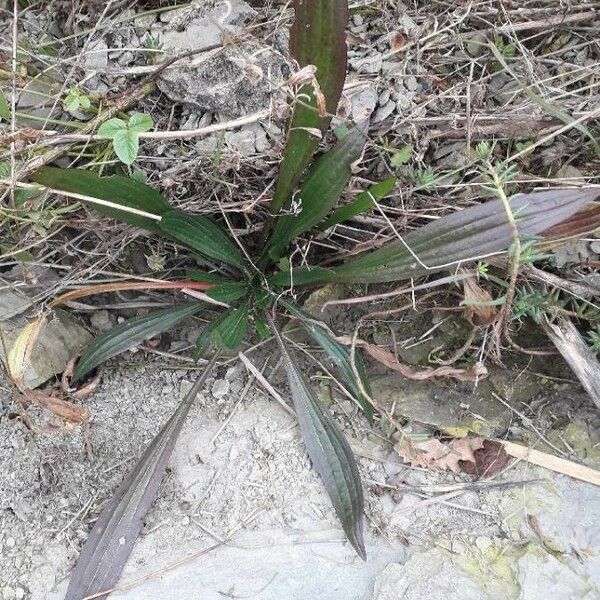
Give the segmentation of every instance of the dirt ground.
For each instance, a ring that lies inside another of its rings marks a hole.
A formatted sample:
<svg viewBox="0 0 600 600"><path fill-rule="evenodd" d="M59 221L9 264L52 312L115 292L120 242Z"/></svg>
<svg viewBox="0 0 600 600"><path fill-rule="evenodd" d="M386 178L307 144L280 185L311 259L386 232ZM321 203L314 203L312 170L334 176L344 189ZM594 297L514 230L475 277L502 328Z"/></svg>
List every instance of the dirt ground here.
<svg viewBox="0 0 600 600"><path fill-rule="evenodd" d="M220 367L199 398L179 441L166 479L124 573L117 598L216 599L223 597L273 599L372 599L461 598L476 599L561 597L590 599L600 597L598 526L600 522L600 488L523 464L513 466L491 481L473 482L472 478L406 467L387 441L368 433L363 419L355 415L348 419L338 403L333 407L357 455L366 492L368 562L363 564L345 540L317 476L312 472L293 417L257 388L240 365ZM2 561L2 598L60 599L91 520L190 385L191 373L155 363L139 366L113 365L105 370L103 385L87 403L92 416L89 441L94 457L89 460L81 428L36 434L10 418L11 398L5 394L0 439L0 467L4 474L0 491L0 542Z"/></svg>

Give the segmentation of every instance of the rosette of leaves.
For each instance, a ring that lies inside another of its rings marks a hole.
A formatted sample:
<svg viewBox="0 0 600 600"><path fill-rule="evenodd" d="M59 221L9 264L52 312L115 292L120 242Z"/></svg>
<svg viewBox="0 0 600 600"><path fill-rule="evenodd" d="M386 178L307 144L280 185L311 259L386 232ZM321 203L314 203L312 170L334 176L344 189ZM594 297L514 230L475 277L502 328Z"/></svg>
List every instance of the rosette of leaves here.
<svg viewBox="0 0 600 600"><path fill-rule="evenodd" d="M367 141L368 123L355 124L339 135L337 141L310 164L318 145L314 130L325 132L340 97L346 70L345 30L348 12L347 2L340 0L295 1L296 17L291 33L292 46L300 66L316 65L316 82L300 90L303 100L295 105L271 209L273 218L265 227L261 246L254 250L243 248L223 220L178 210L150 186L123 176L100 177L86 170L43 168L32 179L54 190L110 201L110 207L90 204L105 215L146 229L179 245L190 258L188 279L209 284L207 295L220 306L196 339L195 357L212 356L209 369L219 353L237 349L249 336L272 337L283 359L293 404L312 464L319 474L350 543L362 559L367 558L363 538L363 496L360 476L350 445L300 369L277 320L283 316L294 317L330 358L368 419L373 416L368 379L358 351L353 357L330 329L304 312L289 293L332 282L365 283L398 281L426 275L508 250L514 238L504 207L496 200L464 209L415 230L395 242L334 266L291 267L287 252L294 243L358 215L393 190L395 180L382 181L358 195L354 202L340 207L339 202ZM187 397L147 450L103 512L86 543L71 580L67 600L100 594L115 585L157 490L177 436L194 397ZM209 308L200 300L131 319L94 339L77 363L74 378L79 380L107 359ZM517 195L510 201L522 238L539 236L580 210L599 193L583 189Z"/></svg>

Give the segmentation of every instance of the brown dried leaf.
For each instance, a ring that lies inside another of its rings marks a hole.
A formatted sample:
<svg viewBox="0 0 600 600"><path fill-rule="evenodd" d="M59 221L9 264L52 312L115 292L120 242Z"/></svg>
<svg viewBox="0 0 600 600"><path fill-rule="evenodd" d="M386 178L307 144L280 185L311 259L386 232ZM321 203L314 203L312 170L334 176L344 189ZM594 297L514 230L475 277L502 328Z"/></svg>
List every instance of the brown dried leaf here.
<svg viewBox="0 0 600 600"><path fill-rule="evenodd" d="M503 445L493 440L484 440L481 448L474 450L474 462L466 462L462 464L462 468L465 473L482 477L491 477L504 467L510 459Z"/></svg>
<svg viewBox="0 0 600 600"><path fill-rule="evenodd" d="M61 388L64 393L80 400L83 400L89 397L97 388L101 381L101 376L99 371L81 385L72 386L72 379L74 374L75 366L79 357L73 357L67 364L61 378Z"/></svg>
<svg viewBox="0 0 600 600"><path fill-rule="evenodd" d="M390 43L391 51L394 52L401 50L406 44L406 40L402 33L398 32L393 32L390 37Z"/></svg>
<svg viewBox="0 0 600 600"><path fill-rule="evenodd" d="M399 362L391 352L375 344L369 343L363 340L356 340L356 346L362 347L373 358L388 368L401 373L406 378L419 381L426 380L437 377L451 377L461 381L478 381L487 377L488 371L483 363L478 362L468 369L455 368L450 366L441 366L436 368L428 367L420 370L416 370L411 366ZM334 338L339 342L345 345L352 345L352 338L348 336L342 336Z"/></svg>
<svg viewBox="0 0 600 600"><path fill-rule="evenodd" d="M464 316L471 324L478 327L485 326L495 321L498 315L498 311L491 303L493 299L489 292L478 285L474 278L464 279L464 299L463 303L465 306Z"/></svg>
<svg viewBox="0 0 600 600"><path fill-rule="evenodd" d="M20 391L29 401L72 423L80 423L88 419L89 414L88 410L66 401L56 396L35 390L23 389Z"/></svg>
<svg viewBox="0 0 600 600"><path fill-rule="evenodd" d="M435 470L447 470L457 473L466 472L464 465L471 464L474 469L476 462L475 452L484 447L484 439L477 437L454 438L448 442L443 442L435 438L420 442L405 440L396 445L396 450L403 459L413 466L419 466Z"/></svg>
<svg viewBox="0 0 600 600"><path fill-rule="evenodd" d="M7 356L7 362L9 375L17 387L22 387L27 367L28 367L32 351L38 338L40 331L46 320L46 315L42 314L22 328L12 346L9 350Z"/></svg>

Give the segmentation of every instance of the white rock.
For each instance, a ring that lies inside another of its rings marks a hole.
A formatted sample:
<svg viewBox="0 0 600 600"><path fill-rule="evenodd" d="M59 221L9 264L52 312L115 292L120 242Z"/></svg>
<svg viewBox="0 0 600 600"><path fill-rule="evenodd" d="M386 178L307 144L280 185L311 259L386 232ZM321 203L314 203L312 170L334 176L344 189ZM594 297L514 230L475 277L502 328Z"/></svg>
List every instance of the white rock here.
<svg viewBox="0 0 600 600"><path fill-rule="evenodd" d="M219 379L214 382L212 387L211 392L214 397L218 399L225 397L229 392L230 385L229 381L223 379Z"/></svg>

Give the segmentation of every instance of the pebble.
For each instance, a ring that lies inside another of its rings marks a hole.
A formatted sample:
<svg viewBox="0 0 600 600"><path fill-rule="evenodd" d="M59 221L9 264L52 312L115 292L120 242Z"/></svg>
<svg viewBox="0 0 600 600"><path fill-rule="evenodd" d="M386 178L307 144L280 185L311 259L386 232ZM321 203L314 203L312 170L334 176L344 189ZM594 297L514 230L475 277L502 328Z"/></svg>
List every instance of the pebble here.
<svg viewBox="0 0 600 600"><path fill-rule="evenodd" d="M385 88L379 95L378 100L379 105L382 106L386 105L387 103L390 99L391 94L391 90L389 88Z"/></svg>
<svg viewBox="0 0 600 600"><path fill-rule="evenodd" d="M91 325L97 330L102 332L107 331L111 329L115 326L116 322L116 318L109 311L105 310L100 310L93 313L90 319Z"/></svg>
<svg viewBox="0 0 600 600"><path fill-rule="evenodd" d="M212 384L211 392L214 398L219 399L225 397L229 393L230 385L229 381L222 379L218 379Z"/></svg>
<svg viewBox="0 0 600 600"><path fill-rule="evenodd" d="M380 106L376 111L373 118L373 123L377 123L383 121L393 113L396 109L396 105L393 100L389 100L384 106Z"/></svg>

